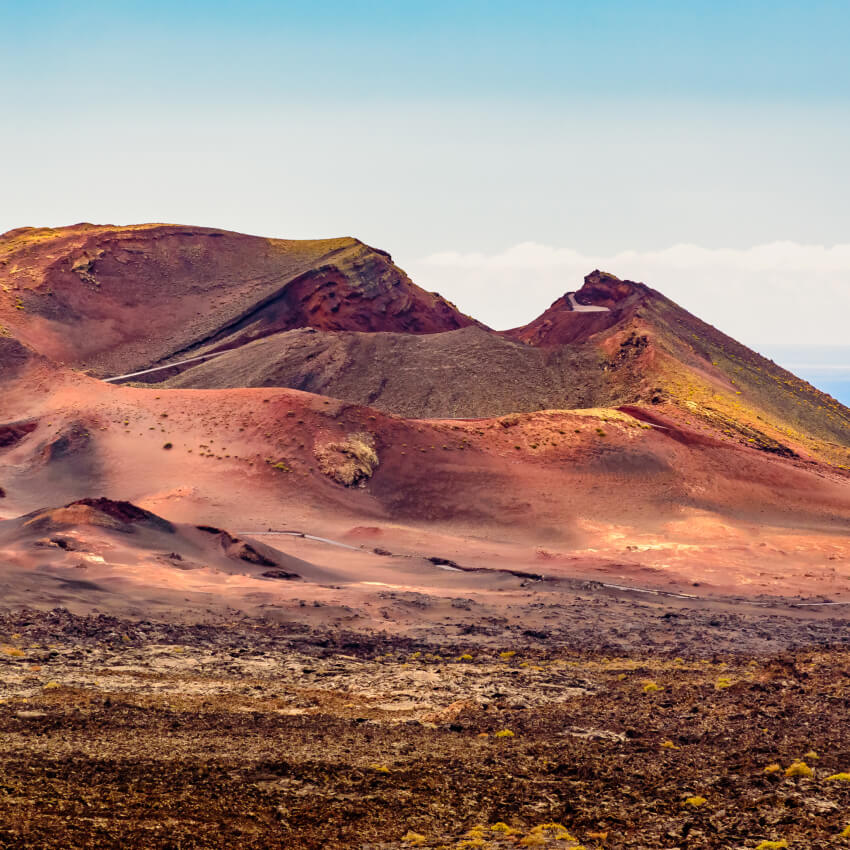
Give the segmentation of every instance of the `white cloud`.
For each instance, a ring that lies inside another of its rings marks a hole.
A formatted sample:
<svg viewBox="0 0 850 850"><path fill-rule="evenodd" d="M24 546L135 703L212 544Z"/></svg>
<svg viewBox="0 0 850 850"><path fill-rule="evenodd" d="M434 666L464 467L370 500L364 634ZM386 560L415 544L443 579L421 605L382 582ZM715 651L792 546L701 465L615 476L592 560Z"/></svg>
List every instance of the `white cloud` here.
<svg viewBox="0 0 850 850"><path fill-rule="evenodd" d="M771 344L850 344L850 243L830 247L779 241L743 249L716 249L681 243L659 251L624 251L609 256L586 254L576 250L526 241L495 254L447 252L435 253L407 265L407 270L419 285L442 293L467 312L498 330L520 325L534 318L565 292L580 288L584 275L597 267L624 278L641 281L655 288L695 314L748 345Z"/></svg>

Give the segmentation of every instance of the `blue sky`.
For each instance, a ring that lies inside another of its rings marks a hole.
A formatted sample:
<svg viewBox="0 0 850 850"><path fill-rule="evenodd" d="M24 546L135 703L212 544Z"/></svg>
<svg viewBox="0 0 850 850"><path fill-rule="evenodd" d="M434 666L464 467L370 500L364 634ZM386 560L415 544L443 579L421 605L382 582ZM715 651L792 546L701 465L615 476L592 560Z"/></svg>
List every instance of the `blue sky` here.
<svg viewBox="0 0 850 850"><path fill-rule="evenodd" d="M366 98L535 99L576 97L658 97L827 100L846 97L850 88L846 48L850 10L845 2L785 2L778 0L685 3L654 0L599 0L595 2L506 2L499 0L348 2L209 2L149 0L145 2L44 0L30 4L5 4L3 45L6 64L27 69L27 84L51 97L59 74L66 84L86 86L95 96L132 89L142 99L161 94L160 86L181 80L183 91L212 102L221 94L276 101Z"/></svg>
<svg viewBox="0 0 850 850"><path fill-rule="evenodd" d="M92 2L45 1L0 6L0 103L2 107L0 231L26 224L162 221L210 225L273 236L306 237L352 234L386 249L428 289L437 289L496 327L526 321L581 280L577 265L554 264L543 274L539 255L517 266L515 247L527 244L618 264L609 270L624 277L642 277L697 312L714 305L707 318L751 345L845 343L844 317L850 310L850 264L841 247L850 243L850 51L850 2L613 2L263 2ZM787 245L816 264L786 267ZM744 286L756 293L741 304L734 297Z"/></svg>

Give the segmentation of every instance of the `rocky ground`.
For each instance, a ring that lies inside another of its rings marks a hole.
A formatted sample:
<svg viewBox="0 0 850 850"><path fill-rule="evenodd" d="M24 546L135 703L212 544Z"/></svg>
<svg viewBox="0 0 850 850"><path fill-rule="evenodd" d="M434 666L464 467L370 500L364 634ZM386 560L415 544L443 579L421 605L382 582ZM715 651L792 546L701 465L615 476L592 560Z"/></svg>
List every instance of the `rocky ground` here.
<svg viewBox="0 0 850 850"><path fill-rule="evenodd" d="M670 649L649 649L625 634L637 651L602 650L585 627L553 639L539 633L457 637L450 642L323 631L246 619L180 626L56 612L19 612L0 615L0 848L346 848L392 850L409 847L718 848L834 848L850 840L841 836L850 823L850 730L847 722L850 651L839 647L845 628L840 621L811 622L777 615L725 618L721 645L697 613L680 627ZM619 602L623 626L640 621L645 635L676 631L682 613ZM746 637L764 630L783 638L770 652Z"/></svg>

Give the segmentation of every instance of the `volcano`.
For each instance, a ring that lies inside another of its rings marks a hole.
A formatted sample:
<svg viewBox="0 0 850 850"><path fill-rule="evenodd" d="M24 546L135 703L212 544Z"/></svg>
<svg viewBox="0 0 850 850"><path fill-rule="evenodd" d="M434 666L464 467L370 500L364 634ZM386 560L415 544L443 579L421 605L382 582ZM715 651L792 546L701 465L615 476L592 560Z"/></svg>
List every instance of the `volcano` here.
<svg viewBox="0 0 850 850"><path fill-rule="evenodd" d="M0 463L0 530L8 562L30 564L32 540L22 535L21 517L101 497L184 525L233 529L228 536L260 552L260 539L278 554L265 556L281 572L298 574L299 593L348 607L370 624L378 617L374 596L383 592L445 592L446 584L483 594L523 592L522 582L596 581L682 593L850 597L850 538L850 410L688 312L649 286L595 269L527 326L496 332L411 281L387 253L350 238L300 241L258 238L219 230L158 224L121 227L85 225L62 228L22 228L0 236ZM168 545L151 531L133 537L133 555L98 526L99 556L136 570L141 550L157 553ZM205 568L230 574L226 552L202 557L193 531L184 545ZM185 571L156 568L150 577L171 588ZM67 571L74 559L61 555L43 568ZM288 596L280 590L268 604L286 609ZM216 583L222 598L250 604Z"/></svg>

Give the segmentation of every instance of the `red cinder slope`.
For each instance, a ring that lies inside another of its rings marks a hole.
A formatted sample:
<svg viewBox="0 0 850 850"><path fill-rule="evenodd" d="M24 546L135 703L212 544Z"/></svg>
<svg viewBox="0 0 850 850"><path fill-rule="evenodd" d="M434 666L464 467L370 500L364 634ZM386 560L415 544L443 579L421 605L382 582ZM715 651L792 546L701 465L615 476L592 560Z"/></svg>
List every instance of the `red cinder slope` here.
<svg viewBox="0 0 850 850"><path fill-rule="evenodd" d="M67 372L27 398L18 394L7 408L8 438L0 449L3 471L0 516L11 519L50 503L60 504L103 494L112 499L128 500L173 522L226 527L242 538L268 529L301 531L337 541L360 526L380 529L373 545L414 559L386 563L417 573L403 580L386 573L359 573L352 580L415 585L446 577L420 560L425 556L447 557L464 566L508 566L526 573L573 576L587 569L616 583L730 586L738 582L750 593L777 587L850 594L850 577L835 575L836 562L850 559L846 530L850 511L850 488L846 472L758 450L715 431L701 431L653 409L653 423L613 410L552 411L473 421L430 421L403 419L319 396L284 389L154 390L112 386ZM333 568L349 555L331 546L322 565ZM95 551L115 565L128 563L118 552ZM9 563L21 554L15 546L0 555ZM306 548L291 551L316 564ZM356 461L362 474L344 474ZM294 537L278 539L287 551ZM159 542L153 553L173 551Z"/></svg>

